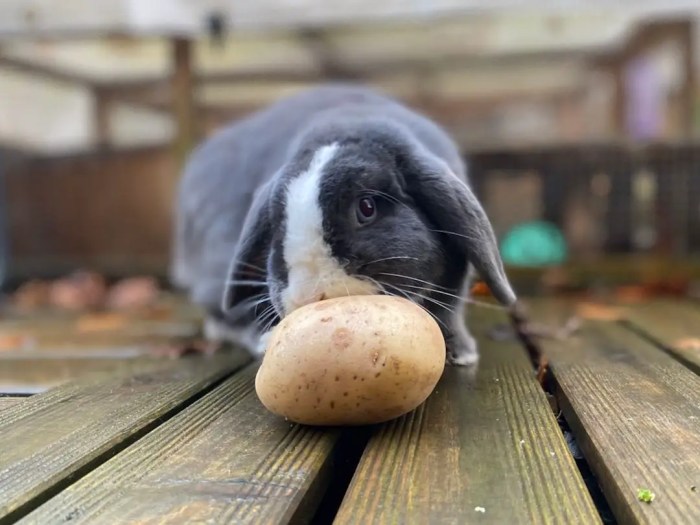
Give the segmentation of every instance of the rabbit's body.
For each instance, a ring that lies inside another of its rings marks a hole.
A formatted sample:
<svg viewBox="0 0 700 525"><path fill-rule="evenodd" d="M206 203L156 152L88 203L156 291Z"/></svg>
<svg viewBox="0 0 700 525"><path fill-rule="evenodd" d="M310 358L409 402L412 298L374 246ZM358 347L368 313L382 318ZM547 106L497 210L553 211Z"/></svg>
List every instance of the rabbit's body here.
<svg viewBox="0 0 700 525"><path fill-rule="evenodd" d="M340 85L315 88L282 100L261 111L218 132L194 152L184 172L177 208L173 279L227 329L228 336L254 350L261 334L255 319L273 320L304 304L321 298L356 293L396 293L420 302L440 320L449 345L453 341L452 362L472 362L476 357L473 341L464 328L462 302L451 297L465 293L469 250L482 258L473 262L505 303L514 300L494 246L476 246L465 238L480 235L485 244L494 243L490 227L467 187L465 168L455 144L435 123L383 95L366 88ZM475 223L462 232L447 224L457 219ZM460 206L453 219L438 207ZM455 206L455 194L468 194Z"/></svg>

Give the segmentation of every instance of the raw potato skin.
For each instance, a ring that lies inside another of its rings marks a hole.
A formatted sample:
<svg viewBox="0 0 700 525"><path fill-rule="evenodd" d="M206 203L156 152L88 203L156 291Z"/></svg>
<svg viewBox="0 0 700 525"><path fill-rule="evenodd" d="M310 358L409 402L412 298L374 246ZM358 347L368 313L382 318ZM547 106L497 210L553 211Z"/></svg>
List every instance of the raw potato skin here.
<svg viewBox="0 0 700 525"><path fill-rule="evenodd" d="M322 301L296 310L282 320L270 336L267 349L256 377L256 390L259 398L268 410L297 423L328 426L374 424L396 418L418 407L432 392L442 374L445 364L445 344L440 328L429 314L410 301L395 297L374 295L345 297Z"/></svg>

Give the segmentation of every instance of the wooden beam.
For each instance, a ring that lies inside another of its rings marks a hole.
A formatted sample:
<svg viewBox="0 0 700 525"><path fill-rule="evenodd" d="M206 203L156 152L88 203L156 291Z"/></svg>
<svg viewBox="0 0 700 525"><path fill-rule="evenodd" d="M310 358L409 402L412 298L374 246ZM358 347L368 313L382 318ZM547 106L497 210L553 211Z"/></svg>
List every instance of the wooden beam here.
<svg viewBox="0 0 700 525"><path fill-rule="evenodd" d="M507 104L514 103L538 103L547 102L556 103L573 98L580 99L583 93L581 89L573 89L564 91L524 92L516 94L495 94L487 96L477 96L443 99L445 98L428 98L419 93L416 97L400 98L403 103L429 116L447 127L458 127L467 119L479 118L485 116ZM207 127L215 127L234 119L244 118L250 114L265 107L268 102L262 102L258 104L197 104L197 115L205 122Z"/></svg>
<svg viewBox="0 0 700 525"><path fill-rule="evenodd" d="M322 76L326 78L350 80L362 79L362 75L353 67L343 64L338 51L329 37L327 30L316 28L306 28L298 31L298 38L312 54Z"/></svg>
<svg viewBox="0 0 700 525"><path fill-rule="evenodd" d="M173 67L172 80L172 110L176 127L174 145L174 153L179 165L183 164L196 139L194 107L194 77L192 69L192 41L184 38L174 38L171 42Z"/></svg>
<svg viewBox="0 0 700 525"><path fill-rule="evenodd" d="M45 77L45 79L76 84L88 87L92 87L98 83L94 80L79 74L72 73L54 65L48 65L36 63L28 60L12 57L0 55L0 68L30 75Z"/></svg>

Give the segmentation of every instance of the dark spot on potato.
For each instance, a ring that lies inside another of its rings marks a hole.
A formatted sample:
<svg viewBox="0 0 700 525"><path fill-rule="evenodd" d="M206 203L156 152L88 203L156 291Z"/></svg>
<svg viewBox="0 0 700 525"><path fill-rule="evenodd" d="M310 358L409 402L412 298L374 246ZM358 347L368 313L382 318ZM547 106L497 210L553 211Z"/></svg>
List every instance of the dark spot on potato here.
<svg viewBox="0 0 700 525"><path fill-rule="evenodd" d="M385 367L386 366L386 362L383 362L382 365L382 367Z"/></svg>
<svg viewBox="0 0 700 525"><path fill-rule="evenodd" d="M375 375L375 378L379 377L381 374L381 372L377 372Z"/></svg>
<svg viewBox="0 0 700 525"><path fill-rule="evenodd" d="M335 380L336 382L340 380L340 378L337 374L335 377Z"/></svg>
<svg viewBox="0 0 700 525"><path fill-rule="evenodd" d="M330 408L333 409L335 408L335 403L336 402L332 401L330 403Z"/></svg>
<svg viewBox="0 0 700 525"><path fill-rule="evenodd" d="M323 317L319 320L323 323L326 323L332 321L332 316L327 316L329 317Z"/></svg>
<svg viewBox="0 0 700 525"><path fill-rule="evenodd" d="M317 397L317 402L320 403L321 402L321 398L319 397Z"/></svg>
<svg viewBox="0 0 700 525"><path fill-rule="evenodd" d="M365 380L364 376L363 378L362 376L361 381L364 382Z"/></svg>
<svg viewBox="0 0 700 525"><path fill-rule="evenodd" d="M352 341L352 335L349 329L345 328L337 328L333 333L331 337L332 343L334 347L341 349L347 349L351 345Z"/></svg>
<svg viewBox="0 0 700 525"><path fill-rule="evenodd" d="M374 351L371 355L371 357L372 365L376 365L377 362L379 358L379 353L378 351Z"/></svg>
<svg viewBox="0 0 700 525"><path fill-rule="evenodd" d="M301 390L302 388L302 387L300 384L298 387L298 390Z"/></svg>
<svg viewBox="0 0 700 525"><path fill-rule="evenodd" d="M277 399L278 398L277 394L273 394L274 399Z"/></svg>
<svg viewBox="0 0 700 525"><path fill-rule="evenodd" d="M353 380L357 380L358 376L356 375L354 375L353 378Z"/></svg>
<svg viewBox="0 0 700 525"><path fill-rule="evenodd" d="M343 396L347 397L349 393L348 392L344 392L343 395Z"/></svg>
<svg viewBox="0 0 700 525"><path fill-rule="evenodd" d="M358 407L360 406L360 403L358 402L356 402L355 406Z"/></svg>
<svg viewBox="0 0 700 525"><path fill-rule="evenodd" d="M295 402L298 402L299 400L299 398L297 397L295 397Z"/></svg>
<svg viewBox="0 0 700 525"><path fill-rule="evenodd" d="M374 331L373 334L376 337L380 336L379 335L379 331Z"/></svg>

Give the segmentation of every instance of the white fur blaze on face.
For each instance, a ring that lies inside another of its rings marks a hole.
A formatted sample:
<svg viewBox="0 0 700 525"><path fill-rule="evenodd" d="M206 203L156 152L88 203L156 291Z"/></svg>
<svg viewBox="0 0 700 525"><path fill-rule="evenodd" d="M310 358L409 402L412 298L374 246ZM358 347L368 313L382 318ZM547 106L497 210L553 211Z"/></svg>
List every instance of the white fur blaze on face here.
<svg viewBox="0 0 700 525"><path fill-rule="evenodd" d="M367 281L348 275L333 256L329 245L325 242L323 234L323 215L320 200L320 187L324 169L339 147L336 143L319 148L315 153L307 170L292 181L287 189L286 222L283 256L288 269L288 284L281 294L282 304L285 315L302 306L319 300L350 295L365 295L378 293L377 287Z"/></svg>

